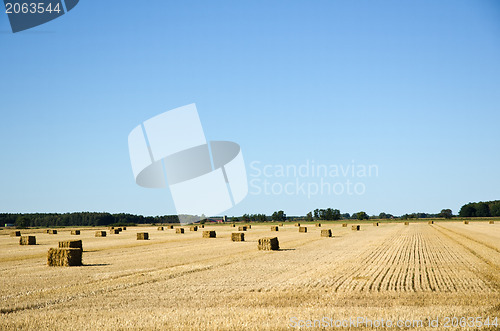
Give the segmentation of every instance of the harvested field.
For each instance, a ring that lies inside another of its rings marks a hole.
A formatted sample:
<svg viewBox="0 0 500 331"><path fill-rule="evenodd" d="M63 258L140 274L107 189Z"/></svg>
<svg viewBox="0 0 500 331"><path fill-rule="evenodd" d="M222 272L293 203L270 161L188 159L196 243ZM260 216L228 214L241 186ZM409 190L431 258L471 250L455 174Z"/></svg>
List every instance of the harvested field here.
<svg viewBox="0 0 500 331"><path fill-rule="evenodd" d="M82 250L79 248L50 248L47 253L47 266L82 266Z"/></svg>
<svg viewBox="0 0 500 331"><path fill-rule="evenodd" d="M381 227L363 226L363 231L355 232L337 223L323 223L321 228L310 227L311 236L300 233L293 226L283 227L275 235L279 241L280 251L258 251L258 240L269 235L269 224L254 225L252 231L245 232L245 241L237 243L230 241L235 228L228 226L206 226L217 231L217 239L207 241L194 231L181 236L169 231L157 232L152 240L136 241L136 233L156 231L156 227L132 227L119 235L103 239L94 237L95 230L81 230L81 238L85 245L85 265L77 268L53 268L47 266L47 249L72 238L69 230L61 229L57 236L50 236L41 230L23 230L23 235L37 235L38 245L21 247L8 231L0 231L0 271L2 279L0 290L0 314L2 330L96 329L101 330L133 329L202 330L289 330L290 318L309 319L320 318L347 319L361 316L372 319L395 319L425 320L453 316L478 316L482 319L500 317L500 226L475 221L466 226L459 222L437 222L431 227L424 221L405 226L400 223L384 223ZM327 228L333 230L335 238L322 238L319 233Z"/></svg>
<svg viewBox="0 0 500 331"><path fill-rule="evenodd" d="M21 236L19 240L19 244L22 245L36 245L36 237L34 236Z"/></svg>
<svg viewBox="0 0 500 331"><path fill-rule="evenodd" d="M82 250L83 250L82 241L83 240L69 240L67 241L59 241L58 246L60 248L78 248Z"/></svg>

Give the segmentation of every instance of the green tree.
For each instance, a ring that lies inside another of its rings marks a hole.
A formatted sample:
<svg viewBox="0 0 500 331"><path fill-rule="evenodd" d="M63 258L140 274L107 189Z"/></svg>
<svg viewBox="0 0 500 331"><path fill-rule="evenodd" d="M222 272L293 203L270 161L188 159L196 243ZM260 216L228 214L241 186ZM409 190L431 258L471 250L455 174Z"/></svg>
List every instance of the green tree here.
<svg viewBox="0 0 500 331"><path fill-rule="evenodd" d="M369 219L369 216L363 211L356 213L356 216L358 220L362 220Z"/></svg>
<svg viewBox="0 0 500 331"><path fill-rule="evenodd" d="M313 219L312 212L308 212L306 216L306 221L313 221Z"/></svg>
<svg viewBox="0 0 500 331"><path fill-rule="evenodd" d="M446 219L451 219L453 216L452 210L450 209L442 209L440 213L439 212L439 217L442 217Z"/></svg>
<svg viewBox="0 0 500 331"><path fill-rule="evenodd" d="M30 221L29 217L22 215L20 216L18 216L14 224L18 228L28 228L30 225Z"/></svg>
<svg viewBox="0 0 500 331"><path fill-rule="evenodd" d="M275 222L281 222L286 220L286 216L284 212L285 211L279 210L281 211L274 212L272 215L271 219Z"/></svg>

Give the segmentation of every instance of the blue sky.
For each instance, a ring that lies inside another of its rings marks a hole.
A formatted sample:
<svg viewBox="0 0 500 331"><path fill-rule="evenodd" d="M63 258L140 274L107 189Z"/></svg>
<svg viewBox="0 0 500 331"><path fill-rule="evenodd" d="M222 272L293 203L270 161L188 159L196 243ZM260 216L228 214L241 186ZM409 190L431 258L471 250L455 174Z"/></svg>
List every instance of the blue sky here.
<svg viewBox="0 0 500 331"><path fill-rule="evenodd" d="M331 165L377 165L378 176L350 178L364 187L364 194L291 194L252 194L226 214L267 213L282 209L289 215L303 215L312 209L332 207L350 213L363 210L369 213L437 212L446 207L456 212L466 202L499 199L500 175L500 6L497 1L183 1L161 1L135 2L82 0L70 13L37 28L13 34L5 14L0 14L1 103L0 158L0 212L52 212L101 211L156 215L176 213L168 190L145 189L135 185L128 156L127 135L139 123L167 110L195 102L208 140L231 140L240 143L250 179L264 181L264 176L257 177L249 164L298 166L308 163ZM266 178L277 186L297 181L297 177ZM319 183L320 177L300 178L308 183ZM325 178L332 183L342 183L349 178Z"/></svg>

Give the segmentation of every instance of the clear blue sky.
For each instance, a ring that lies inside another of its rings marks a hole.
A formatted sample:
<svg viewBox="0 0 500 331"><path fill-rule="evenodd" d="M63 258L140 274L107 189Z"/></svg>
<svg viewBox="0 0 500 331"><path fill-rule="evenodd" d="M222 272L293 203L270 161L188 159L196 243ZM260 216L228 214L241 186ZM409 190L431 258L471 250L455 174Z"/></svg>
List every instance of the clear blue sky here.
<svg viewBox="0 0 500 331"><path fill-rule="evenodd" d="M249 194L245 200L226 214L267 213L281 209L290 215L303 215L312 209L332 207L350 213L363 210L369 213L439 212L443 208L450 208L456 213L465 202L500 199L500 6L499 1L382 1L152 1L142 2L81 0L78 6L60 18L28 31L12 34L5 14L0 12L0 98L0 212L52 212L101 211L156 215L175 212L168 190L145 189L135 185L128 156L127 135L136 125L161 112L195 102L208 140L233 140L241 145L250 179L259 179L249 165L256 161L263 165L299 165L311 162L328 165L377 165L378 176L350 179L363 184L366 192L359 195ZM297 180L293 176L273 178L266 179L281 185ZM343 178L326 178L331 182L345 182ZM299 179L319 183L319 177Z"/></svg>

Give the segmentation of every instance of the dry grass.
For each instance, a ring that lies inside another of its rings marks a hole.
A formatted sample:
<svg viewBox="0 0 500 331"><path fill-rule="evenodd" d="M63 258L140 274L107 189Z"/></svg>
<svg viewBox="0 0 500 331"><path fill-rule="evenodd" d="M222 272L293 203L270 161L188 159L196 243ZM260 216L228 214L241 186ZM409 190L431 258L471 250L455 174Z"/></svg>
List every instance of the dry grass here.
<svg viewBox="0 0 500 331"><path fill-rule="evenodd" d="M237 233L231 233L231 240L234 241L239 242L244 241L244 235L246 234L239 232L235 232Z"/></svg>
<svg viewBox="0 0 500 331"><path fill-rule="evenodd" d="M277 237L267 237L265 238L260 238L258 241L258 250L279 250L279 242Z"/></svg>
<svg viewBox="0 0 500 331"><path fill-rule="evenodd" d="M364 227L362 232L354 232L338 224L323 224L322 228L310 228L311 235L303 235L293 227L283 227L277 234L281 251L265 252L256 250L257 240L269 234L269 225L254 225L252 231L245 233L245 241L237 244L230 240L235 228L228 226L206 226L217 231L217 239L205 240L195 232L179 236L171 231L156 232L153 241L135 241L136 233L156 231L156 227L129 228L127 232L105 239L93 237L95 230L82 230L80 238L85 246L85 266L76 268L48 268L46 255L49 247L57 247L59 241L71 240L70 230L61 229L56 237L37 230L22 230L25 235L37 235L38 245L20 247L15 239L0 231L0 270L2 282L0 289L0 329L5 330L125 330L287 330L290 317L305 319L327 317L337 319L364 317L374 319L421 319L452 316L500 317L500 227L487 222L473 222L465 228L461 222L439 222L433 226L416 222L409 226L388 223L378 227ZM332 228L336 237L327 240L320 237L320 231Z"/></svg>
<svg viewBox="0 0 500 331"><path fill-rule="evenodd" d="M78 248L50 248L47 253L47 266L82 266L82 249Z"/></svg>
<svg viewBox="0 0 500 331"><path fill-rule="evenodd" d="M205 238L216 238L216 231L210 230L205 230L207 231L203 231L202 237Z"/></svg>

